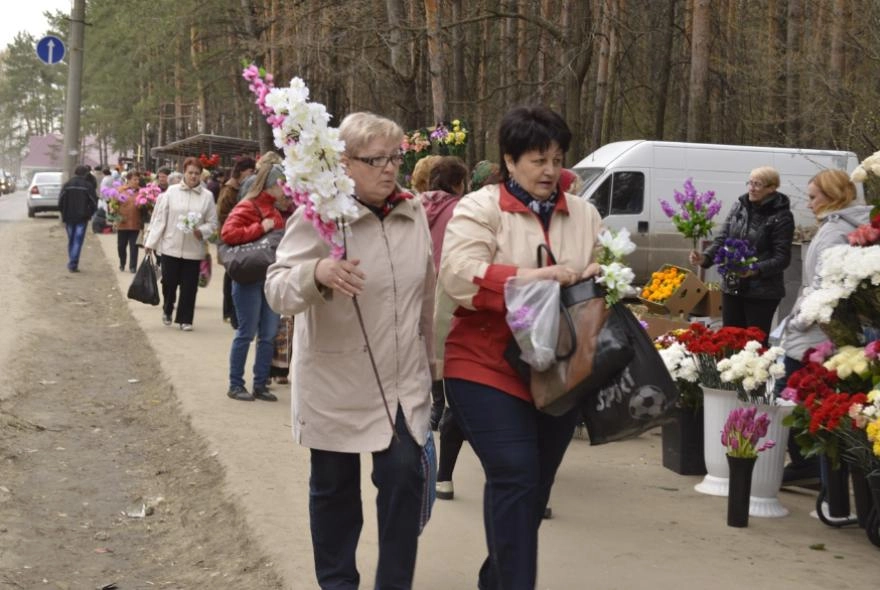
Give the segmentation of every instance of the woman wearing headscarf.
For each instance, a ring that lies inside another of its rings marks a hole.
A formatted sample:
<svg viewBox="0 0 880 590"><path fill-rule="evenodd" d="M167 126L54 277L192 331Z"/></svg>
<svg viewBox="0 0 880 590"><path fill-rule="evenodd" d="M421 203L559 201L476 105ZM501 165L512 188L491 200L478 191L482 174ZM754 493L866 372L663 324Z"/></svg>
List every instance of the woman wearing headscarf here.
<svg viewBox="0 0 880 590"><path fill-rule="evenodd" d="M439 278L443 289L457 305L445 347L444 376L448 401L466 438L479 458L486 477L483 512L488 555L479 572L479 589L534 590L537 570L538 530L547 505L554 477L572 437L578 417L577 409L559 417L541 413L535 408L529 386L505 359L504 352L513 336L505 320L504 284L513 276L526 280L550 279L566 285L599 273L599 265L593 262L594 246L600 230L600 215L589 202L563 193L559 184L564 158L572 137L568 126L558 114L542 106L514 108L503 116L499 131L502 182L465 195L456 206L445 233ZM537 268L536 253L539 245L547 245L559 263Z"/></svg>
<svg viewBox="0 0 880 590"><path fill-rule="evenodd" d="M298 443L310 448L309 511L317 581L321 588L358 588L360 578L355 559L362 523L360 454L369 452L372 458L371 480L377 489L378 547L375 588L412 588L425 483L421 454L429 436L433 294L435 283L430 233L423 207L396 184L403 131L394 121L365 112L349 114L341 123L338 136L346 143L342 162L355 185L356 217L347 224L345 257L338 261L306 217L304 208L298 208L289 222L274 265L270 266L265 287L268 301L279 314L296 315L291 377L293 434ZM351 297L356 296L362 315L358 316Z"/></svg>

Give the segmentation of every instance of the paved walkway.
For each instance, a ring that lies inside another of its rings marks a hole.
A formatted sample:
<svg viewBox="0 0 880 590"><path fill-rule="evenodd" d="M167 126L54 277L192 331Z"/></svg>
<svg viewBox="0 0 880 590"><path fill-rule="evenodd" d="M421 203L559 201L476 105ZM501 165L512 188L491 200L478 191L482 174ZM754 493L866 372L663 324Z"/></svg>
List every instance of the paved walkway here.
<svg viewBox="0 0 880 590"><path fill-rule="evenodd" d="M726 499L702 495L692 490L700 478L680 476L660 466L660 435L655 431L630 441L595 447L575 439L561 466L551 501L555 517L542 525L538 588L557 590L587 588L603 590L644 588L677 590L683 587L723 589L817 589L876 586L879 554L859 529L830 529L809 516L815 500L814 494L785 492L781 499L792 514L780 519L753 519L745 530L725 526ZM308 451L291 441L289 391L275 385L279 403L237 402L226 398L229 345L234 331L221 320L222 268L216 265L212 283L199 291L192 333L162 326L160 308L129 301L131 312L144 330L145 345L153 348L196 432L202 436L228 472L225 492L242 504L257 539L292 589L315 588L307 510ZM434 514L420 541L415 588L422 590L475 589L478 567L486 555L482 523L482 471L468 446L463 449L455 474L456 499L436 502ZM369 480L370 459L362 461L365 523L358 556L364 588L372 586L376 558L375 491ZM133 275L117 272L115 235L97 236L125 294ZM824 551L809 549L814 544L824 544Z"/></svg>

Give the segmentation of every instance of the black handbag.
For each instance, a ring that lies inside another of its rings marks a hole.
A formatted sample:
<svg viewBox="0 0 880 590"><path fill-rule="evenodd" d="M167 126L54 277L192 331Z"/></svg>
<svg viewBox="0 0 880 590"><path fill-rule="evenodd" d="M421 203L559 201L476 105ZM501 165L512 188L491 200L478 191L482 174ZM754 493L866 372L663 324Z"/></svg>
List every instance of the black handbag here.
<svg viewBox="0 0 880 590"><path fill-rule="evenodd" d="M604 299L606 291L591 278L560 288L560 323L556 349L557 362L545 371L537 371L519 359L519 348L513 338L505 353L505 357L527 382L536 408L549 415L560 416L581 405L590 396L595 394L626 366L633 356L633 350L620 314L627 310L621 302L608 309ZM555 265L555 259L545 244L538 246L538 266L542 264L542 251L546 252L549 261Z"/></svg>
<svg viewBox="0 0 880 590"><path fill-rule="evenodd" d="M135 274L126 296L131 299L155 306L160 303L160 299L157 276L156 263L152 252L144 256Z"/></svg>
<svg viewBox="0 0 880 590"><path fill-rule="evenodd" d="M284 230L273 230L257 240L243 244L232 246L225 244L219 244L218 252L226 273L233 280L242 284L255 283L265 279L268 267L275 261L276 250L284 234Z"/></svg>

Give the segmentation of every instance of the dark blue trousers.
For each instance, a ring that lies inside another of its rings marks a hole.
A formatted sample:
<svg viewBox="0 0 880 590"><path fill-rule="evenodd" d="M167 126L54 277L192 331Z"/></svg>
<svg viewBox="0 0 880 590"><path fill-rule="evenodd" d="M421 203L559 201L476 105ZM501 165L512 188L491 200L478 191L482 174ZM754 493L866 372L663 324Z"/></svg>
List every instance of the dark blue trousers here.
<svg viewBox="0 0 880 590"><path fill-rule="evenodd" d="M66 223L66 230L68 237L68 251L69 261L67 267L70 270L77 270L86 231L87 222L79 223Z"/></svg>
<svg viewBox="0 0 880 590"><path fill-rule="evenodd" d="M415 568L424 480L421 461L422 449L408 432L402 411L399 407L394 425L400 440L393 441L387 450L372 453L373 467L371 478L378 491L377 504L379 555L374 589L379 590L407 590L411 588ZM358 590L360 578L356 565L356 551L363 522L360 482L360 455L312 449L309 505L312 541L317 579L322 590Z"/></svg>
<svg viewBox="0 0 880 590"><path fill-rule="evenodd" d="M555 475L572 437L578 417L576 409L560 418L538 412L533 404L488 386L459 379L446 379L447 397L465 437L480 460L486 475L484 495L484 522L489 554L479 571L479 588L483 590L534 590L537 572L538 531L550 494Z"/></svg>

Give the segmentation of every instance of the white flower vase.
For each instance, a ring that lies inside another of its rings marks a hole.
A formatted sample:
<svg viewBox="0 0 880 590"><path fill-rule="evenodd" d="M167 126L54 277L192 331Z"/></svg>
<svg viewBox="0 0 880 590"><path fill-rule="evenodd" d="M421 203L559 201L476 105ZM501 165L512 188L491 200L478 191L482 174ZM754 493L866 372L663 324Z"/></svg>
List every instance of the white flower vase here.
<svg viewBox="0 0 880 590"><path fill-rule="evenodd" d="M698 492L716 496L727 496L728 488L729 470L726 455L726 449L721 442L721 432L731 410L739 406L739 401L735 391L703 387L704 427L704 456L707 473L701 482L693 488Z"/></svg>
<svg viewBox="0 0 880 590"><path fill-rule="evenodd" d="M781 486L788 439L789 427L782 424L783 419L793 411L793 406L782 406L758 404L758 413L766 412L771 420L767 435L759 444L768 439L775 441L774 447L759 454L753 473L749 511L750 516L775 518L786 516L789 512L781 503L777 497Z"/></svg>

